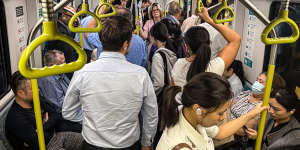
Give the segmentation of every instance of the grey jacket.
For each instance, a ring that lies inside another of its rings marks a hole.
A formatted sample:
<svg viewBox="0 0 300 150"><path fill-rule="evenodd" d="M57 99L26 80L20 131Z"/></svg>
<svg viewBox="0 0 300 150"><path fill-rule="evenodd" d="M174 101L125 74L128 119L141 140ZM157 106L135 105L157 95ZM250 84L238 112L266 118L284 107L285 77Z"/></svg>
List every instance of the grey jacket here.
<svg viewBox="0 0 300 150"><path fill-rule="evenodd" d="M164 71L165 67L164 66L163 59L159 53L159 51L163 52L166 56L167 60L167 66L169 78L168 76L169 81L171 81L171 72L174 65L177 60L177 57L175 53L165 48L159 48L154 54L152 59L151 73L151 77L156 95L157 95L161 92L162 92L165 82L164 81Z"/></svg>
<svg viewBox="0 0 300 150"><path fill-rule="evenodd" d="M270 132L274 124L274 120L272 119L267 120L266 125L266 126L263 138L262 146L262 150L296 150L300 149L300 125L298 121L292 116L290 122L289 120L288 124L283 127L279 130L275 132L271 133ZM268 146L267 144L268 142Z"/></svg>

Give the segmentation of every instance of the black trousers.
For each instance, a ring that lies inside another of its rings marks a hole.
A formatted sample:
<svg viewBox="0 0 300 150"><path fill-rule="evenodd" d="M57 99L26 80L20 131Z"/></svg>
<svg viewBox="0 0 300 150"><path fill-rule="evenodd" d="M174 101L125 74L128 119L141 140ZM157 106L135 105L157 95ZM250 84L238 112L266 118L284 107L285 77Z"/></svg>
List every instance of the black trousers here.
<svg viewBox="0 0 300 150"><path fill-rule="evenodd" d="M85 141L84 140L81 148L81 150L140 150L141 148L138 140L136 143L129 147L125 148L118 149L108 148L104 148L95 146L90 144Z"/></svg>

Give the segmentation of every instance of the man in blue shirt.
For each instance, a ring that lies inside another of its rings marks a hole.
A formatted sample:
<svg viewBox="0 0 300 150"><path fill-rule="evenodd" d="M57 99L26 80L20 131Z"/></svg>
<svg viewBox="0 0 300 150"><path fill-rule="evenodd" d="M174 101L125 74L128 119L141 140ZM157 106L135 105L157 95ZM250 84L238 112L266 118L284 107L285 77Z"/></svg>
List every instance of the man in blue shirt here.
<svg viewBox="0 0 300 150"><path fill-rule="evenodd" d="M65 74L60 74L62 75L58 75L50 76L38 79L39 94L57 106L57 110L55 110L59 113L61 113L63 103L66 92L69 85L70 81ZM47 51L44 57L44 61L46 66L59 65L65 63L65 59L64 54L60 51L54 50L50 50L48 51Z"/></svg>
<svg viewBox="0 0 300 150"><path fill-rule="evenodd" d="M87 62L90 62L91 58L92 51L96 48L95 47L94 45L89 43L86 37L84 35L82 36L83 40L83 47L86 52L87 56ZM80 24L82 28L86 28L88 24L93 17L92 16L89 16L85 17L85 18L81 20ZM80 42L80 34L82 33L76 33L74 40L78 42Z"/></svg>
<svg viewBox="0 0 300 150"><path fill-rule="evenodd" d="M147 58L146 45L142 38L134 34L132 38L132 41L130 46L129 51L126 55L126 60L134 64L144 67L146 67L147 62ZM97 59L102 51L102 46L98 33L89 33L84 36L87 36L88 40L89 43L97 47ZM118 16L122 16L128 19L128 20L132 20L132 16L131 11L125 8L119 8L121 9L117 9L117 14ZM87 27L92 28L96 26L95 21L93 18L88 24Z"/></svg>

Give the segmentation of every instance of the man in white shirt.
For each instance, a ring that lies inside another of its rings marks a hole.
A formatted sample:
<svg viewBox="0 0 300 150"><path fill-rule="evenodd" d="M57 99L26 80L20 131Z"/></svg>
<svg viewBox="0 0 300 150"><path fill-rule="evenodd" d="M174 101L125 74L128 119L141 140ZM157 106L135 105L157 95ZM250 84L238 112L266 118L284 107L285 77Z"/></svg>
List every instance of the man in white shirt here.
<svg viewBox="0 0 300 150"><path fill-rule="evenodd" d="M132 25L128 19L119 16L115 16L103 22L102 29L99 34L103 47L103 51L100 55L99 59L86 65L80 70L75 72L66 94L62 112L64 118L70 120L78 122L82 122L83 127L82 132L85 141L81 149L88 150L116 149L129 150L141 150L137 140L141 139L141 145L143 150L149 150L154 136L156 132L158 117L157 101L151 80L147 72L144 68L128 62L125 57L130 46L132 35ZM143 116L141 131L140 129L139 113ZM140 139L140 130L142 133Z"/></svg>

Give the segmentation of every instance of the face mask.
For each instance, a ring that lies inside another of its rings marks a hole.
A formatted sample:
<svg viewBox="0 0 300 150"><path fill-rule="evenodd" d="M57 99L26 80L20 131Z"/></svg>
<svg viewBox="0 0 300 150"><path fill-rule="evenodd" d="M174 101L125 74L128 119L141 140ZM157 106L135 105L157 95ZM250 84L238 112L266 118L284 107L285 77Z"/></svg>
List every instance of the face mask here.
<svg viewBox="0 0 300 150"><path fill-rule="evenodd" d="M252 86L251 88L253 93L255 94L259 94L262 93L263 88L264 90L264 85L263 85L257 81L255 81Z"/></svg>

